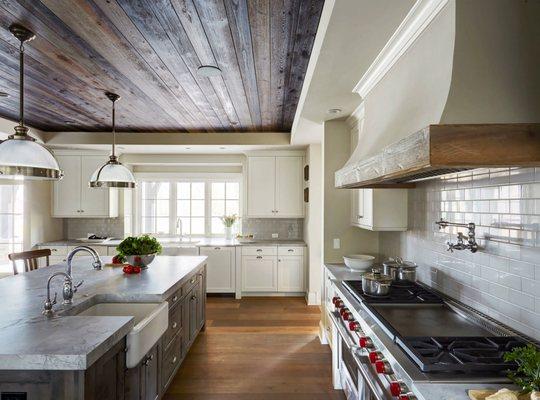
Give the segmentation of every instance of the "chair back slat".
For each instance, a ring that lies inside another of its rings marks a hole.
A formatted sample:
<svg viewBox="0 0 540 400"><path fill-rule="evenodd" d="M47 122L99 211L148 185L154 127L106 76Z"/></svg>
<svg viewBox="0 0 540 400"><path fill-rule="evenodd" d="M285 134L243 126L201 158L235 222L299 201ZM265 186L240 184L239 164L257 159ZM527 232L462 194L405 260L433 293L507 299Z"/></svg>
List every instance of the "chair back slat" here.
<svg viewBox="0 0 540 400"><path fill-rule="evenodd" d="M51 249L40 249L38 250L34 250L17 253L12 253L8 255L9 260L11 260L13 265L13 269L14 275L18 274L17 265L17 261L22 260L25 272L28 272L39 268L39 258L46 257L46 266L50 265L49 264L49 257L51 254Z"/></svg>

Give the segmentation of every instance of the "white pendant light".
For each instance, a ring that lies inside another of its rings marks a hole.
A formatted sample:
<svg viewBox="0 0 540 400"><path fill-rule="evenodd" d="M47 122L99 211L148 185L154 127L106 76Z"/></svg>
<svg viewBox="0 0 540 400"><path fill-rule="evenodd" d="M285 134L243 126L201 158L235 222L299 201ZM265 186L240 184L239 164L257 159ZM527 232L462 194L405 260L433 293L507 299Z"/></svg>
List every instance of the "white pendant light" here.
<svg viewBox="0 0 540 400"><path fill-rule="evenodd" d="M90 179L89 186L93 188L135 188L135 179L131 171L119 162L115 154L116 137L115 130L115 103L120 97L119 95L109 92L105 92L106 96L112 101L112 132L113 136L112 151L109 161L95 171Z"/></svg>
<svg viewBox="0 0 540 400"><path fill-rule="evenodd" d="M5 140L0 143L0 178L7 179L25 179L48 180L57 180L62 178L63 174L59 167L58 163L50 151L35 141L34 138L28 135L28 128L24 124L24 43L31 40L35 37L34 33L30 31L23 26L16 24L12 24L9 28L11 32L20 42L20 50L19 54L20 64L20 84L19 125L15 127L15 134L11 135Z"/></svg>

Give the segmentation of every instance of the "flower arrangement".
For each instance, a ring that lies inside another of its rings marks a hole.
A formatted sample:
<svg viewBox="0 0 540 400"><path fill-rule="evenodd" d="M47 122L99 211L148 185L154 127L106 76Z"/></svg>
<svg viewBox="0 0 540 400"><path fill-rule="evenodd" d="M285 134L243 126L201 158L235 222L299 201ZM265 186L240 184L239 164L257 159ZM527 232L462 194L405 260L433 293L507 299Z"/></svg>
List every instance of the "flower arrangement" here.
<svg viewBox="0 0 540 400"><path fill-rule="evenodd" d="M220 218L224 225L224 226L229 228L233 226L236 221L238 220L238 216L235 214L233 214L229 216L225 215L221 217Z"/></svg>

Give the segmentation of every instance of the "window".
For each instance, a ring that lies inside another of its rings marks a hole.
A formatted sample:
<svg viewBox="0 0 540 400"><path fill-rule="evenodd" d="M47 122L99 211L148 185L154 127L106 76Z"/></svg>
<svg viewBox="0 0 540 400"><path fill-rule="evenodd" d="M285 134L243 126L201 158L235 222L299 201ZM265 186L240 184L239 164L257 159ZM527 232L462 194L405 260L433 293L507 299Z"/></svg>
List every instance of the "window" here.
<svg viewBox="0 0 540 400"><path fill-rule="evenodd" d="M24 184L12 184L8 185L0 185L0 256L3 261L7 261L8 254L14 252L19 252L23 250L23 221L24 191Z"/></svg>
<svg viewBox="0 0 540 400"><path fill-rule="evenodd" d="M212 182L211 187L211 194L212 198L211 209L211 214L212 218L211 223L211 231L212 235L223 235L225 232L224 226L220 218L225 215L239 215L239 183L235 182Z"/></svg>
<svg viewBox="0 0 540 400"><path fill-rule="evenodd" d="M183 236L224 236L225 230L220 217L233 214L240 215L240 177L223 179L206 178L202 179L139 180L138 199L139 209L138 213L139 229L140 233L149 233L157 236L178 234L181 226ZM232 229L237 232L238 221Z"/></svg>

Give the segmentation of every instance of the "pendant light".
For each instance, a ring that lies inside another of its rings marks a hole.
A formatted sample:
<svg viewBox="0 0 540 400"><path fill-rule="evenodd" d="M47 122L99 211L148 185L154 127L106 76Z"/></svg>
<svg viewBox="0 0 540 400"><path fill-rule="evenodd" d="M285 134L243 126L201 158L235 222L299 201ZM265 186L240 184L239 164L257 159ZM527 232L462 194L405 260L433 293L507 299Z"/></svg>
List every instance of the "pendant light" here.
<svg viewBox="0 0 540 400"><path fill-rule="evenodd" d="M24 125L24 43L31 40L35 37L34 33L19 24L14 24L9 27L10 32L20 41L19 59L20 61L20 92L19 115L19 123L15 128L15 134L11 135L5 140L0 143L0 178L7 179L57 180L62 178L63 174L59 167L58 163L50 151L35 141L34 138L28 135L29 128Z"/></svg>
<svg viewBox="0 0 540 400"><path fill-rule="evenodd" d="M105 95L112 101L112 132L113 136L112 151L109 161L99 168L94 172L88 185L93 188L135 188L135 180L131 171L119 162L115 154L116 137L115 126L115 102L120 99L120 96L114 93L106 92Z"/></svg>

